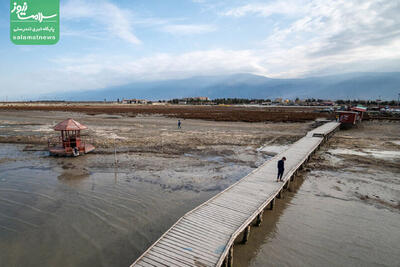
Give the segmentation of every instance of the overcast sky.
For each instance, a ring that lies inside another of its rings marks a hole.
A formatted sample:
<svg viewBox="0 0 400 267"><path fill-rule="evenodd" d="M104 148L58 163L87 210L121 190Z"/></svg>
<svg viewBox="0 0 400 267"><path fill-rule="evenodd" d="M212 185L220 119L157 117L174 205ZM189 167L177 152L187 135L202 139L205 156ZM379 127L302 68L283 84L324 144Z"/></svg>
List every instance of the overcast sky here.
<svg viewBox="0 0 400 267"><path fill-rule="evenodd" d="M0 1L0 33L2 37L0 43L0 101L6 99L28 99L32 96L47 93L95 89L124 84L139 80L153 80L190 77L200 75L213 75L237 73L250 73L273 77L286 78L315 76L347 72L370 71L400 71L400 0L292 0L270 1L204 0L92 0L61 0L60 42L52 46L15 46L9 39L9 1Z"/></svg>

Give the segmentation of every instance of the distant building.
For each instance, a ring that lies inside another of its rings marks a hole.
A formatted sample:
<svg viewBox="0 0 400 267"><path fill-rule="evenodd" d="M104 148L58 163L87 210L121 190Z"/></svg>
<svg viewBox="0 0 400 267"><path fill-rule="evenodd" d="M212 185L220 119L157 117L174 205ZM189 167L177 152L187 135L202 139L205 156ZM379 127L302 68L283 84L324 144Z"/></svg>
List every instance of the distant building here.
<svg viewBox="0 0 400 267"><path fill-rule="evenodd" d="M194 101L192 100L197 101L208 101L210 100L209 97L192 97L188 98L184 98L183 100L190 101Z"/></svg>
<svg viewBox="0 0 400 267"><path fill-rule="evenodd" d="M124 104L148 104L149 101L148 100L138 99L123 99L122 102Z"/></svg>

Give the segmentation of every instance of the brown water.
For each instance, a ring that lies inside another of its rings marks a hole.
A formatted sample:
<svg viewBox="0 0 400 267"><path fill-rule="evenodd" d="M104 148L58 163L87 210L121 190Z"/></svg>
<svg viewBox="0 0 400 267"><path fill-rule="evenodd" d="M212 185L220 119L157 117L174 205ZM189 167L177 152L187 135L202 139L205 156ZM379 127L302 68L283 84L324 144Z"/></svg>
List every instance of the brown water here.
<svg viewBox="0 0 400 267"><path fill-rule="evenodd" d="M247 147L222 145L201 154L197 151L182 155L158 155L150 153L118 153L118 168L114 168L114 155L95 154L77 158L51 158L44 152L32 152L22 151L25 146L0 144L0 266L128 266L135 259L183 214L211 197L242 177L269 157L255 152L255 147ZM333 139L334 146L318 154L309 167L313 170L306 174L304 182L298 184L298 193L285 192L285 199L278 201L276 210L266 212L262 226L253 228L248 245L235 247L235 266L399 266L400 255L400 164L398 138L399 124L366 124L363 129L336 133Z"/></svg>
<svg viewBox="0 0 400 267"><path fill-rule="evenodd" d="M183 214L211 197L253 169L248 166L264 161L252 154L246 158L254 163L245 162L232 164L217 157L197 155L156 157L152 154L118 154L119 166L118 170L113 167L114 155L88 155L77 158L51 158L44 152L23 152L23 146L0 144L0 266L128 266L133 261Z"/></svg>
<svg viewBox="0 0 400 267"><path fill-rule="evenodd" d="M339 157L336 150L332 149L318 154L325 156L316 160L321 162L320 170L316 170L304 174L305 179L297 184L298 192L286 192L284 200L277 200L277 208L273 211L267 211L264 215L264 221L261 227L253 227L249 244L235 246L235 266L400 266L400 173L396 167L400 161L396 153L387 152L382 154L388 155L383 162L379 152L376 157L381 159L376 166L372 165L355 164L347 158L348 151L344 152L343 158ZM368 154L369 159L375 157ZM352 160L361 160L356 157Z"/></svg>

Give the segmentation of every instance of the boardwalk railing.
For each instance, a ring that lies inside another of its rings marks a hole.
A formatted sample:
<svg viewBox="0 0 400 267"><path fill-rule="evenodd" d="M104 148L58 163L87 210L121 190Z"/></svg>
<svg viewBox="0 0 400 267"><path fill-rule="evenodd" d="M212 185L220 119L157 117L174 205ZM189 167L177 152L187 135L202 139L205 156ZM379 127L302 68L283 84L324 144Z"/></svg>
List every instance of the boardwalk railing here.
<svg viewBox="0 0 400 267"><path fill-rule="evenodd" d="M180 267L189 266L233 266L233 245L238 236L243 233L243 242L246 242L250 233L250 227L254 221L259 225L262 221L263 211L268 207L272 210L276 198L280 198L284 188L289 188L290 182L294 179L297 172L316 150L332 133L338 129L339 123L329 122L311 131L304 137L293 144L286 150L275 156L234 184L204 203L184 215L131 265L134 266L176 266ZM283 157L287 157L283 182L276 182L277 168L277 161Z"/></svg>

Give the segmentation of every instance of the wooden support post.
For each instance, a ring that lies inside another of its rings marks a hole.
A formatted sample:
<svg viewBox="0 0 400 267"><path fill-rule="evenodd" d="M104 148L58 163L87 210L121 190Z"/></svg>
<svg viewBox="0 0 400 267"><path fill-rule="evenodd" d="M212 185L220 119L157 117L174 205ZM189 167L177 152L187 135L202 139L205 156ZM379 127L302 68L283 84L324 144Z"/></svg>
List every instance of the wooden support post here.
<svg viewBox="0 0 400 267"><path fill-rule="evenodd" d="M233 250L234 246L232 245L229 251L227 262L227 266L229 267L233 267Z"/></svg>
<svg viewBox="0 0 400 267"><path fill-rule="evenodd" d="M287 179L289 180L285 183L283 188L286 189L288 188L290 183L290 179Z"/></svg>
<svg viewBox="0 0 400 267"><path fill-rule="evenodd" d="M277 195L277 198L280 199L282 198L282 190L280 190Z"/></svg>
<svg viewBox="0 0 400 267"><path fill-rule="evenodd" d="M228 265L228 255L227 255L221 266L223 267L227 267Z"/></svg>
<svg viewBox="0 0 400 267"><path fill-rule="evenodd" d="M275 197L274 200L273 198L269 204L269 210L273 210L273 209L275 205Z"/></svg>
<svg viewBox="0 0 400 267"><path fill-rule="evenodd" d="M263 212L265 211L261 211L258 215L257 217L256 226L260 226L262 222L263 218Z"/></svg>
<svg viewBox="0 0 400 267"><path fill-rule="evenodd" d="M288 187L288 191L291 192L295 191L294 190L294 182L292 183L290 183Z"/></svg>
<svg viewBox="0 0 400 267"><path fill-rule="evenodd" d="M248 240L250 233L250 225L246 227L244 231L243 236L242 244L246 244Z"/></svg>

